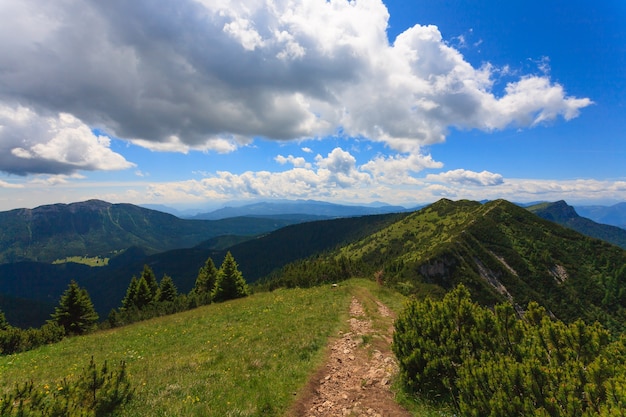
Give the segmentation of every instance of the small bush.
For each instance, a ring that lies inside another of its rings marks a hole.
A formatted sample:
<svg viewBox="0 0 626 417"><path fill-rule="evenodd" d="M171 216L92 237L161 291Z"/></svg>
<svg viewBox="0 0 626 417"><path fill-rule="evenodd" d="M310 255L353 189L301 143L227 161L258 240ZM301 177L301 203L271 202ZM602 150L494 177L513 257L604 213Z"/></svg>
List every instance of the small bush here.
<svg viewBox="0 0 626 417"><path fill-rule="evenodd" d="M126 369L125 363L121 362L116 370L110 372L106 362L99 369L92 358L89 365L77 379L73 380L64 379L52 384L47 384L41 387L36 387L32 381L16 385L13 390L0 398L0 416L7 417L85 417L90 416L99 417L110 416L118 414L122 407L131 400L133 392Z"/></svg>

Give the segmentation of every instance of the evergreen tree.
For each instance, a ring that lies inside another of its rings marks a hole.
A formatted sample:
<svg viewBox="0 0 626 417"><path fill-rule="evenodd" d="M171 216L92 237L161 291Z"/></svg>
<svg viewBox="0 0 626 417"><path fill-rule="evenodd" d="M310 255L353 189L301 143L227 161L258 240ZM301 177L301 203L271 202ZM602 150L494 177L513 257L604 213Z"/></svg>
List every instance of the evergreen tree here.
<svg viewBox="0 0 626 417"><path fill-rule="evenodd" d="M69 286L60 299L59 306L55 308L55 312L52 315L52 320L65 329L66 334L77 335L87 333L95 328L99 317L95 310L92 302L86 290L79 287L77 283L72 280Z"/></svg>
<svg viewBox="0 0 626 417"><path fill-rule="evenodd" d="M137 294L138 282L137 277L133 276L127 290L125 297L122 302L122 309L127 310L132 309L135 305L136 296Z"/></svg>
<svg viewBox="0 0 626 417"><path fill-rule="evenodd" d="M171 277L167 275L164 275L160 283L158 294L157 301L161 302L168 301L174 301L177 295L177 290L175 285Z"/></svg>
<svg viewBox="0 0 626 417"><path fill-rule="evenodd" d="M249 294L247 285L243 277L233 256L229 251L226 255L218 273L215 288L212 296L214 301L223 301L243 297Z"/></svg>
<svg viewBox="0 0 626 417"><path fill-rule="evenodd" d="M133 304L136 308L141 309L145 307L150 304L153 300L152 292L145 278L142 276L137 283L137 288L135 296L133 302Z"/></svg>
<svg viewBox="0 0 626 417"><path fill-rule="evenodd" d="M197 277L193 291L196 294L211 294L215 288L215 284L217 279L218 271L212 259L209 257L199 271Z"/></svg>
<svg viewBox="0 0 626 417"><path fill-rule="evenodd" d="M144 267L140 279L142 278L145 280L150 292L151 300L156 300L158 293L159 286L157 282L156 277L153 271L148 265L144 265Z"/></svg>
<svg viewBox="0 0 626 417"><path fill-rule="evenodd" d="M5 330L9 328L10 326L7 320L6 319L4 312L1 310L0 311L0 330Z"/></svg>

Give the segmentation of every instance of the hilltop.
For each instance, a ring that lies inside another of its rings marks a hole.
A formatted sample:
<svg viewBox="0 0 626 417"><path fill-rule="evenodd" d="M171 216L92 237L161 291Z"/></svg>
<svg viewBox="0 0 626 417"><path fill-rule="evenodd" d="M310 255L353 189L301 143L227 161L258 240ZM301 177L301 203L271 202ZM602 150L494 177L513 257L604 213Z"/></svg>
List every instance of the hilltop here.
<svg viewBox="0 0 626 417"><path fill-rule="evenodd" d="M439 296L459 283L464 283L481 304L490 305L503 301L510 301L521 311L532 299L544 306L555 316L566 321L582 318L588 321L598 320L612 326L622 327L624 312L623 305L624 283L626 279L626 251L601 240L587 237L577 232L541 218L524 209L502 199L484 204L471 201L452 201L444 199L410 215L368 236L346 245L322 259L312 259L297 266L288 266L275 276L275 285L303 285L302 281L319 279L322 270L327 277L335 278L348 275L374 276L407 294L431 294Z"/></svg>

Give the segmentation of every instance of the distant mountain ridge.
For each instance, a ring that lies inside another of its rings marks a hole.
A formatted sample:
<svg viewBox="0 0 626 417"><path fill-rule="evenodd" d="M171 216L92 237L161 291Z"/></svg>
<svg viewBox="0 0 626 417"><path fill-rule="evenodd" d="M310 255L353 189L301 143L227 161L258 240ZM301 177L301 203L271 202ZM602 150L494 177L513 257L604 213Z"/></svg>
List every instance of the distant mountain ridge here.
<svg viewBox="0 0 626 417"><path fill-rule="evenodd" d="M17 209L0 213L0 263L8 263L21 261L32 261L49 262L69 256L108 256L132 246L139 246L152 253L178 248L191 247L210 238L222 235L255 235L268 232L295 222L296 220L235 218L214 221L181 219L175 216L129 204L113 204L98 200L91 200L79 203L46 205L32 209Z"/></svg>
<svg viewBox="0 0 626 417"><path fill-rule="evenodd" d="M194 219L217 220L231 217L248 216L263 216L284 215L288 214L295 215L311 215L320 218L324 217L328 218L357 216L405 212L409 210L401 206L395 206L378 203L373 205L359 206L343 205L312 200L298 200L296 201L261 202L235 207L226 207L206 213L199 214L193 217Z"/></svg>
<svg viewBox="0 0 626 417"><path fill-rule="evenodd" d="M590 219L596 222L616 226L626 230L626 202L622 202L611 206L575 206L576 211L582 216Z"/></svg>
<svg viewBox="0 0 626 417"><path fill-rule="evenodd" d="M557 223L577 231L585 235L606 241L626 249L626 230L615 226L599 223L587 218L579 216L577 212L579 209L572 207L562 200L552 203L543 203L527 207L528 210L543 218Z"/></svg>

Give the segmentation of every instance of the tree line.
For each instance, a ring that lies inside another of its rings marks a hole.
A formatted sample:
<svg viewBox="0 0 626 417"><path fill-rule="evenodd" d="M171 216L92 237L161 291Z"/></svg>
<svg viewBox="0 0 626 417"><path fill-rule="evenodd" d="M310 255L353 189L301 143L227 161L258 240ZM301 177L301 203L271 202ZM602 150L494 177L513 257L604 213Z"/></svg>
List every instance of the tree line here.
<svg viewBox="0 0 626 417"><path fill-rule="evenodd" d="M39 328L23 329L11 326L0 309L0 354L9 354L29 350L42 345L57 342L68 336L83 335L101 328L117 327L153 317L176 313L203 305L247 296L251 292L232 254L228 252L218 270L210 256L199 270L194 287L189 294L179 294L172 278L165 274L159 282L150 267L145 265L139 277L132 277L120 307L111 311L104 322L99 323L99 316L86 289L81 288L73 279L61 297L58 305L48 321Z"/></svg>

